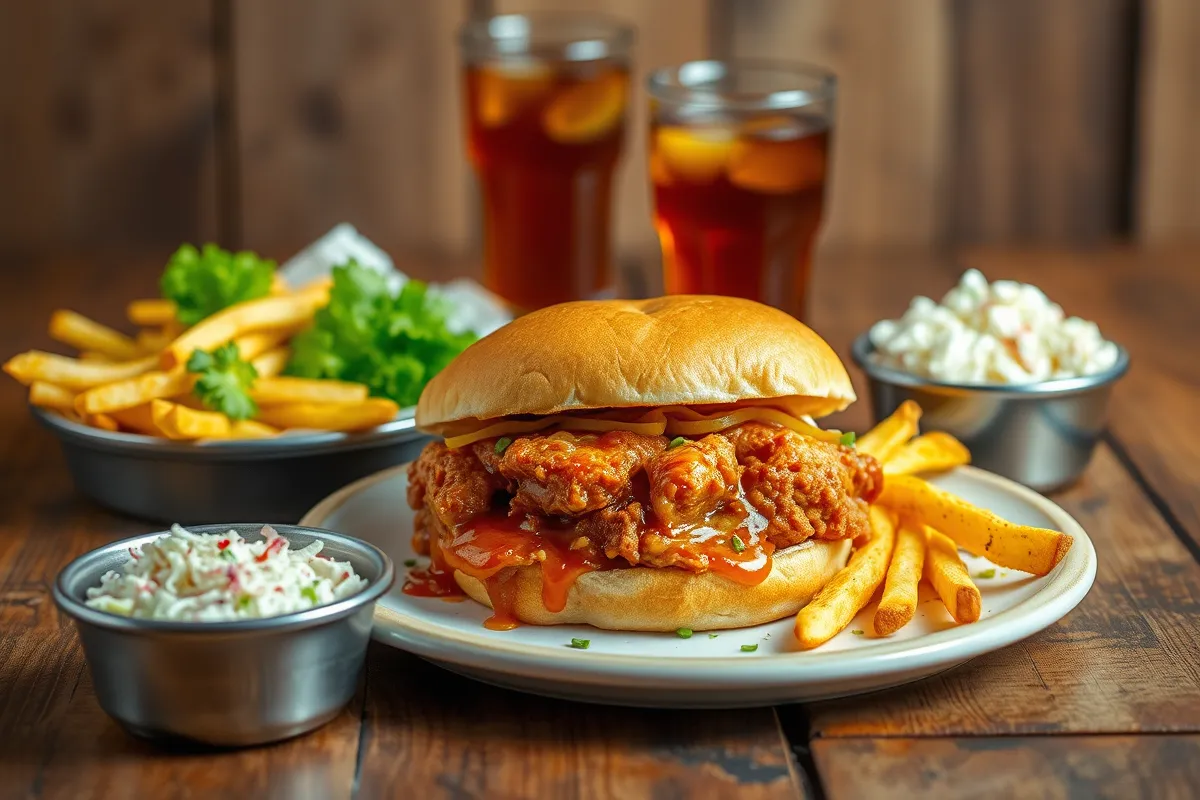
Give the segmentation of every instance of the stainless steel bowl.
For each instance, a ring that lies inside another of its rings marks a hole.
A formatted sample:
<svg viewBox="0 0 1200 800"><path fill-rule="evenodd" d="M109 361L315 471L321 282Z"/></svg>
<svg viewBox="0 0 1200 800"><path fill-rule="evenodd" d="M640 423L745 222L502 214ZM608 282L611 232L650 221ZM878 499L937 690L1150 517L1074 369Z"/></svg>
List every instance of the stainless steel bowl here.
<svg viewBox="0 0 1200 800"><path fill-rule="evenodd" d="M412 408L401 412L397 419L375 429L353 434L319 432L260 440L228 441L197 444L126 433L112 433L72 422L55 413L33 407L32 414L58 437L77 489L100 504L137 517L162 522L194 523L214 519L269 519L293 521L326 496L357 479L416 458L429 437L416 430Z"/></svg>
<svg viewBox="0 0 1200 800"><path fill-rule="evenodd" d="M1044 492L1072 483L1082 473L1106 424L1109 397L1112 386L1129 368L1129 356L1120 346L1116 364L1105 372L1078 378L1056 379L1028 385L967 385L944 383L879 365L872 358L873 348L865 332L853 344L852 357L868 376L872 409L877 422L893 412L905 399L915 400L923 409L922 428L949 432L969 447L974 464Z"/></svg>
<svg viewBox="0 0 1200 800"><path fill-rule="evenodd" d="M394 567L384 552L362 541L321 529L279 525L274 528L298 548L320 538L328 555L348 562L369 582L365 590L341 601L305 611L261 620L211 623L163 621L128 618L92 609L85 604L86 589L99 585L102 574L127 562L129 550L164 535L158 532L115 542L75 559L58 575L53 592L56 603L76 623L101 708L133 733L145 737L183 738L217 746L246 746L284 739L313 729L334 718L355 693L369 639L375 602L393 583ZM260 538L261 524L193 526L192 531L206 533L235 530L251 542Z"/></svg>

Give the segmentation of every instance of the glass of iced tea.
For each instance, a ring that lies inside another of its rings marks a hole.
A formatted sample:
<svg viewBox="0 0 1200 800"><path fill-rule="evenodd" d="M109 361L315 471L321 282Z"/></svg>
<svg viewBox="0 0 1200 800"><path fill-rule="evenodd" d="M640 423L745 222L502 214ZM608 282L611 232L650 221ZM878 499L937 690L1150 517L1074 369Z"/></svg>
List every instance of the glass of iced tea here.
<svg viewBox="0 0 1200 800"><path fill-rule="evenodd" d="M666 292L732 295L769 303L803 319L811 254L822 217L836 82L832 74L807 66L777 64L700 61L654 71L648 80L651 99L650 168L654 197L654 222L662 247Z"/></svg>
<svg viewBox="0 0 1200 800"><path fill-rule="evenodd" d="M614 285L610 256L612 183L623 142L629 84L629 57L634 30L606 17L572 13L505 15L467 22L460 39L465 67L468 151L478 178L483 205L484 284L522 312L560 302L606 296Z"/></svg>

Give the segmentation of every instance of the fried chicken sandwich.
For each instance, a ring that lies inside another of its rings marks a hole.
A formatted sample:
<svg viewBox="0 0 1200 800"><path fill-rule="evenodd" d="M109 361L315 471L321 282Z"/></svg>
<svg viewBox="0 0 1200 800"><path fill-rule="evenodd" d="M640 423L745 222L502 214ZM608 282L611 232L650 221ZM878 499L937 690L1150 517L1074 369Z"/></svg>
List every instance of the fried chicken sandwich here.
<svg viewBox="0 0 1200 800"><path fill-rule="evenodd" d="M412 594L464 593L494 610L488 625L584 623L607 629L664 631L749 626L794 614L845 564L854 539L868 532L868 505L882 492L881 466L838 433L817 428L811 420L844 408L856 399L844 365L819 335L781 311L747 300L725 297L675 296L648 300L568 303L529 313L470 346L428 384L417 405L417 426L445 438L429 445L409 468L408 501L415 511L414 545L430 557L430 568L412 572L404 590Z"/></svg>

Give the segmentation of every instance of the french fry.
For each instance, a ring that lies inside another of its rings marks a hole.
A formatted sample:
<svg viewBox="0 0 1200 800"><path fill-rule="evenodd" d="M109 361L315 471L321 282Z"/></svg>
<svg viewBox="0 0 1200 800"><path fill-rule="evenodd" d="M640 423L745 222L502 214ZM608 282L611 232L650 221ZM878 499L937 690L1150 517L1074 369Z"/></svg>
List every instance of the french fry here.
<svg viewBox="0 0 1200 800"><path fill-rule="evenodd" d="M116 420L108 414L96 414L85 417L86 423L93 427L111 432L115 432L119 430L119 426Z"/></svg>
<svg viewBox="0 0 1200 800"><path fill-rule="evenodd" d="M985 557L998 566L1042 576L1050 572L1065 556L1072 544L1072 538L1066 533L1011 523L923 480L912 476L896 475L887 477L879 503L897 511L902 516L910 516L934 527L972 554Z"/></svg>
<svg viewBox="0 0 1200 800"><path fill-rule="evenodd" d="M12 358L2 366L5 371L22 383L28 385L35 381L49 382L71 390L82 390L140 375L154 368L156 359L152 356L130 361L109 363L89 362L40 351L28 351Z"/></svg>
<svg viewBox="0 0 1200 800"><path fill-rule="evenodd" d="M970 451L958 440L948 433L934 431L917 436L896 450L883 465L885 475L889 476L946 470L970 463Z"/></svg>
<svg viewBox="0 0 1200 800"><path fill-rule="evenodd" d="M249 439L270 438L281 433L278 429L256 420L232 420L230 426L228 436L214 438L237 439Z"/></svg>
<svg viewBox="0 0 1200 800"><path fill-rule="evenodd" d="M116 361L126 361L135 359L144 354L133 339L117 331L70 310L60 309L52 314L49 326L49 334L54 339L82 351L91 351L102 354Z"/></svg>
<svg viewBox="0 0 1200 800"><path fill-rule="evenodd" d="M263 353L257 357L251 360L260 378L270 378L279 375L286 367L291 355L290 349L286 347L277 347Z"/></svg>
<svg viewBox="0 0 1200 800"><path fill-rule="evenodd" d="M872 456L881 462L886 462L895 451L917 433L921 410L919 404L907 399L888 417L883 420L857 440L856 447L858 451Z"/></svg>
<svg viewBox="0 0 1200 800"><path fill-rule="evenodd" d="M291 287L283 277L277 271L272 277L272 281L270 291L271 295L281 295L290 293Z"/></svg>
<svg viewBox="0 0 1200 800"><path fill-rule="evenodd" d="M137 406L109 412L108 416L117 421L121 428L139 434L155 436L162 434L154 422L151 410L151 403L147 402Z"/></svg>
<svg viewBox="0 0 1200 800"><path fill-rule="evenodd" d="M159 353L179 335L173 332L166 326L154 328L145 328L138 333L135 340L141 350L149 355Z"/></svg>
<svg viewBox="0 0 1200 800"><path fill-rule="evenodd" d="M890 635L911 621L915 613L918 596L918 586L922 576L926 546L926 539L923 528L918 524L903 518L897 533L895 546L885 580L883 594L873 619L874 632L880 636Z"/></svg>
<svg viewBox="0 0 1200 800"><path fill-rule="evenodd" d="M350 404L331 404L299 403L262 407L257 420L278 428L302 428L339 431L354 431L378 426L393 419L399 408L393 401L379 398L370 398L363 402Z"/></svg>
<svg viewBox="0 0 1200 800"><path fill-rule="evenodd" d="M237 304L212 315L186 331L161 353L161 363L164 370L185 363L195 349L209 350L251 332L260 332L266 329L295 329L311 320L317 309L328 302L328 286L322 286L288 295L270 296Z"/></svg>
<svg viewBox="0 0 1200 800"><path fill-rule="evenodd" d="M128 320L138 326L147 327L163 326L177 321L177 309L174 301L163 299L155 298L131 301L127 306L126 313Z"/></svg>
<svg viewBox="0 0 1200 800"><path fill-rule="evenodd" d="M96 351L86 350L80 352L78 357L80 361L95 363L113 363L117 361L107 354Z"/></svg>
<svg viewBox="0 0 1200 800"><path fill-rule="evenodd" d="M164 400L153 400L151 404L151 416L154 424L162 434L172 439L191 440L206 438L228 438L231 420L219 412L198 410Z"/></svg>
<svg viewBox="0 0 1200 800"><path fill-rule="evenodd" d="M796 617L794 632L801 648L811 649L831 639L851 622L860 609L865 606L884 579L893 549L895 537L895 527L887 511L877 505L870 508L872 534L867 543L855 551L848 562L817 595L810 603L800 610Z"/></svg>
<svg viewBox="0 0 1200 800"><path fill-rule="evenodd" d="M260 377L253 385L250 391L251 398L261 406L295 403L362 403L368 399L369 389L365 384L328 380L319 380L291 377Z"/></svg>
<svg viewBox="0 0 1200 800"><path fill-rule="evenodd" d="M121 410L143 405L155 399L172 397L190 392L197 377L181 367L168 371L154 371L125 380L117 381L93 388L78 396L75 408L82 414L112 413Z"/></svg>
<svg viewBox="0 0 1200 800"><path fill-rule="evenodd" d="M981 612L981 596L979 590L970 577L953 541L929 526L923 526L928 548L924 565L924 576L937 592L945 606L957 623L970 623L978 620Z"/></svg>
<svg viewBox="0 0 1200 800"><path fill-rule="evenodd" d="M185 438L176 430L174 422L174 412L177 407L175 403L159 399L155 399L149 403L152 423L158 434L176 440Z"/></svg>
<svg viewBox="0 0 1200 800"><path fill-rule="evenodd" d="M57 385L41 381L35 381L30 384L28 399L30 404L37 407L61 410L74 410L76 394Z"/></svg>

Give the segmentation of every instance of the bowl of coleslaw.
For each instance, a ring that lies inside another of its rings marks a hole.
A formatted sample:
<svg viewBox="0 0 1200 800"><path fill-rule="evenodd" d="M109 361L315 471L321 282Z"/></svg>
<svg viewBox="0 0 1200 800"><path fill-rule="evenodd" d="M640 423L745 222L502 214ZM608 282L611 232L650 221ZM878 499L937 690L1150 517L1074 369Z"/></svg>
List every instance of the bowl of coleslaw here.
<svg viewBox="0 0 1200 800"><path fill-rule="evenodd" d="M330 531L288 525L234 524L180 528L117 541L79 557L60 572L52 592L59 607L75 621L101 708L131 732L147 738L180 738L217 746L248 746L289 738L314 729L335 717L355 693L369 640L375 603L394 580L394 566L384 553L368 543Z"/></svg>
<svg viewBox="0 0 1200 800"><path fill-rule="evenodd" d="M1112 387L1129 369L1129 355L1121 345L1103 338L1096 323L1068 316L1036 286L1009 281L990 282L976 270L968 270L940 303L925 297L915 297L901 319L880 321L854 341L851 355L867 375L873 413L878 421L909 399L923 408L922 428L948 432L966 444L976 465L1045 492L1075 481L1086 467L1107 422L1108 402Z"/></svg>

